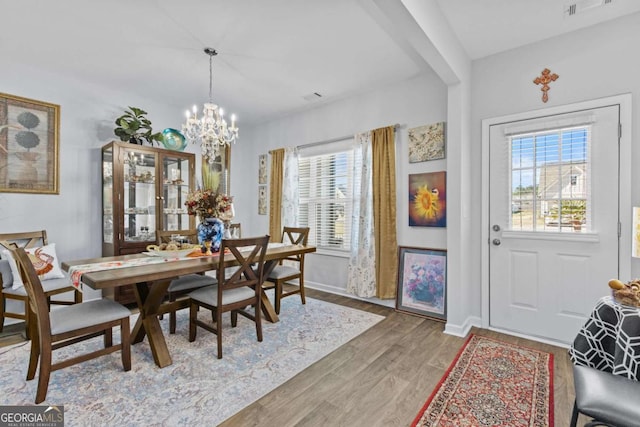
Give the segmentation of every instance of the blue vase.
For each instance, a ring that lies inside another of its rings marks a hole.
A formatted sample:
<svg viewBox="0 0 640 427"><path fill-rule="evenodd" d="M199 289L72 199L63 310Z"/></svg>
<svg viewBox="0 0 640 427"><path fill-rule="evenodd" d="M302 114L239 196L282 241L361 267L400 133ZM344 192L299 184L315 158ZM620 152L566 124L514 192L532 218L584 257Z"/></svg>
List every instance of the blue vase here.
<svg viewBox="0 0 640 427"><path fill-rule="evenodd" d="M197 226L199 244L203 246L205 241L212 241L211 250L213 252L219 252L224 232L224 224L219 218L206 218Z"/></svg>

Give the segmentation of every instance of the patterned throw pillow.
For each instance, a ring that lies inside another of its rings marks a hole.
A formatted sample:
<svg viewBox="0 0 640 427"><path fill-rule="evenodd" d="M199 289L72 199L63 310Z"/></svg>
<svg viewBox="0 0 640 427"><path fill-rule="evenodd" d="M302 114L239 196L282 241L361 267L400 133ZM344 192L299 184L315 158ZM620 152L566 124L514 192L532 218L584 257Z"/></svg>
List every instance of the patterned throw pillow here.
<svg viewBox="0 0 640 427"><path fill-rule="evenodd" d="M25 249L41 281L65 277L60 268L58 259L55 248L55 242L42 247ZM2 255L3 259L9 260L13 277L13 289L17 289L24 285L16 263L9 250L3 250Z"/></svg>

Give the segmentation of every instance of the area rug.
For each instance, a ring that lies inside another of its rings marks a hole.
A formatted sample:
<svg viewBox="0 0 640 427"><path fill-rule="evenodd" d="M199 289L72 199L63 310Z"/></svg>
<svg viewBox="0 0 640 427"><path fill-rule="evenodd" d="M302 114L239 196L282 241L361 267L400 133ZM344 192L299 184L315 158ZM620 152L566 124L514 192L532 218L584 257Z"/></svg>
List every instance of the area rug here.
<svg viewBox="0 0 640 427"><path fill-rule="evenodd" d="M532 427L553 427L553 354L518 346L480 336L472 335L466 342L445 374L413 422L412 427L465 427L469 426Z"/></svg>
<svg viewBox="0 0 640 427"><path fill-rule="evenodd" d="M382 316L309 298L305 306L301 304L299 298L283 298L279 323L263 322L263 342L257 342L254 323L239 315L237 328L231 328L228 314L223 315L223 359L217 359L215 335L198 328L196 342L188 343L188 310L178 311L176 335L168 335L168 316L161 322L174 364L161 369L155 365L147 341L132 346L132 369L128 373L122 370L120 353L115 353L52 373L47 398L43 405L64 405L66 426L100 426L167 425L214 426L274 389L304 369L382 320ZM25 343L0 349L0 405L33 405L38 380L25 381L30 344ZM99 338L78 345L96 347L103 343ZM60 356L73 350L73 346L56 351ZM199 315L210 320L210 312L201 309Z"/></svg>

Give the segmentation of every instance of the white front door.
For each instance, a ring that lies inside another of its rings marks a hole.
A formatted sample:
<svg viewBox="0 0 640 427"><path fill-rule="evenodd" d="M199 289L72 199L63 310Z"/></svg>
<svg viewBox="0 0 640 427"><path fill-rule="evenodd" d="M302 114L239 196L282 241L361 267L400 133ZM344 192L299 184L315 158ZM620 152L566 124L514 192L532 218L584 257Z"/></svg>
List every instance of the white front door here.
<svg viewBox="0 0 640 427"><path fill-rule="evenodd" d="M619 105L610 105L597 108L490 125L489 133L489 323L491 327L565 343L571 343L599 298L608 292L607 281L619 274L619 168Z"/></svg>

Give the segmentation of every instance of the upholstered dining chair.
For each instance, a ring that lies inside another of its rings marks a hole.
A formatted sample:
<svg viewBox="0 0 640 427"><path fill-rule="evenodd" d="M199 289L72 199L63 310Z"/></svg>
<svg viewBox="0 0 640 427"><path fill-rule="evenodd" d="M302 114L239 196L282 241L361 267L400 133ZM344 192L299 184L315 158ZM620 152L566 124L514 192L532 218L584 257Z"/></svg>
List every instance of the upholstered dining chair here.
<svg viewBox="0 0 640 427"><path fill-rule="evenodd" d="M219 257L219 266L217 272L218 285L201 288L189 293L190 301L190 315L189 342L195 341L197 326L217 335L217 358L222 359L222 313L231 311L231 323L234 328L237 324L237 315L239 314L255 322L257 341L262 342L261 307L261 297L264 267L264 260L269 239L268 235L261 237L234 239L223 239ZM210 310L215 321L215 326L197 318L199 306ZM238 267L233 274L227 277L225 270L230 262L237 263ZM253 314L245 309L250 306L254 307Z"/></svg>
<svg viewBox="0 0 640 427"><path fill-rule="evenodd" d="M124 371L131 370L129 309L109 299L101 299L62 307L49 312L49 305L41 282L31 261L23 248L17 248L12 251L21 271L25 288L28 295L29 307L28 312L32 322L30 329L31 347L27 376L27 380L33 379L39 364L39 375L35 403L41 403L46 397L51 372L120 350ZM105 347L96 350L53 362L52 355L54 350L87 340L98 336L103 336ZM112 327L120 326L121 336L120 343L114 345Z"/></svg>
<svg viewBox="0 0 640 427"><path fill-rule="evenodd" d="M216 278L205 274L187 274L189 275L180 276L172 280L168 288L168 299L169 303L173 303L195 289L216 284L217 282ZM157 231L157 239L159 244L170 242L173 235L179 235L186 238L192 243L198 243L197 230L180 230L178 231ZM170 334L175 334L176 328L176 310L189 307L189 303L187 297L180 300L184 303L176 309L169 311L169 326Z"/></svg>
<svg viewBox="0 0 640 427"><path fill-rule="evenodd" d="M5 318L13 318L25 321L25 329L27 337L29 337L29 326L27 312L27 292L23 286L13 286L14 275L18 274L15 269L10 269L12 260L6 259L4 255L0 263L0 269L3 273L0 279L0 332L2 332ZM82 293L71 285L67 278L56 278L42 281L43 290L48 304L70 305L82 302ZM0 252L17 247L22 247L26 249L32 249L48 245L46 230L0 234ZM6 304L7 300L13 300L21 302L24 307L23 312L15 311L7 311ZM74 301L53 300L51 296L74 291Z"/></svg>
<svg viewBox="0 0 640 427"><path fill-rule="evenodd" d="M570 427L576 427L579 414L583 414L594 419L584 426L586 427L604 426L615 427L630 427L640 425L640 382L607 372L586 366L574 365L573 369L575 393L575 400Z"/></svg>
<svg viewBox="0 0 640 427"><path fill-rule="evenodd" d="M275 300L274 304L276 313L280 314L281 299L291 295L300 294L302 304L306 303L305 297L304 280L304 254L300 254L283 259L279 263L272 271L265 280L263 287L265 289L275 288ZM283 229L282 242L285 243L307 245L309 233L309 227L291 227L285 226ZM293 290L284 291L284 284L296 286ZM289 282L296 279L298 280L297 286Z"/></svg>

